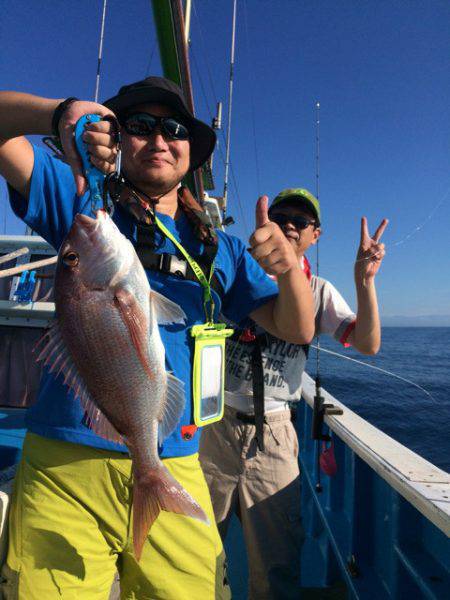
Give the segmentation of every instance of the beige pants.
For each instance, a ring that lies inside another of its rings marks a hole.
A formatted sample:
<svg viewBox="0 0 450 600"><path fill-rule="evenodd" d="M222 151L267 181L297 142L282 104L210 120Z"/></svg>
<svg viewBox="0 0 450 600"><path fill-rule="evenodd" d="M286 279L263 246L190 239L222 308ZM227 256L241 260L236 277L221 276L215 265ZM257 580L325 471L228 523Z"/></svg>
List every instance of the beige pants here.
<svg viewBox="0 0 450 600"><path fill-rule="evenodd" d="M221 535L224 540L231 515L235 512L242 525L249 562L249 599L274 599L279 600L299 598L300 590L300 553L303 537L300 513L300 483L298 461L298 440L288 410L267 415L264 430L265 452L257 450L254 425L244 423L236 418L236 410L226 407L223 420L205 428L201 436L200 459L211 493L215 515Z"/></svg>

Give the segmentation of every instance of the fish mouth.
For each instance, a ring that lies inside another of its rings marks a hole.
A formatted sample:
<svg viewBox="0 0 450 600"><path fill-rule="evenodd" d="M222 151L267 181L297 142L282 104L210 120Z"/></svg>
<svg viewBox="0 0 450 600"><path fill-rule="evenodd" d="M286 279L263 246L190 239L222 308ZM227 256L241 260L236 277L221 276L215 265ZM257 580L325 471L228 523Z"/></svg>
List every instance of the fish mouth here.
<svg viewBox="0 0 450 600"><path fill-rule="evenodd" d="M89 234L97 229L100 220L104 220L105 216L105 211L99 210L97 214L95 219L87 215L79 213L75 215L74 222Z"/></svg>
<svg viewBox="0 0 450 600"><path fill-rule="evenodd" d="M105 229L106 223L108 216L104 210L98 210L96 213L96 218L80 213L76 214L74 218L74 225L73 234L81 240L87 240L96 246L103 243L108 228Z"/></svg>
<svg viewBox="0 0 450 600"><path fill-rule="evenodd" d="M96 252L96 260L99 260L103 249L106 246L110 247L107 232L107 228L105 229L107 214L102 210L98 210L96 214L96 218L87 215L79 213L75 215L72 227L69 233L67 240L70 245L75 248L90 248Z"/></svg>

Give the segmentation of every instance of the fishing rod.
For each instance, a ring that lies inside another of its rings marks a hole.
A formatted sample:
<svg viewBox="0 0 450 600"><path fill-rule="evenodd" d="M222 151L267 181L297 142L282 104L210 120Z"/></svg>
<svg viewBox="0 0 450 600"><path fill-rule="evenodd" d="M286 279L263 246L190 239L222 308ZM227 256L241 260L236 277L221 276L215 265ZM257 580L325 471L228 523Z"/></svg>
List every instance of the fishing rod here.
<svg viewBox="0 0 450 600"><path fill-rule="evenodd" d="M229 161L230 153L231 131L232 104L233 92L234 63L235 49L236 18L237 4L237 0L234 0L233 7L232 34L230 67L229 90L228 119L226 145L226 155L224 179L223 200L222 208L223 216L223 223L226 223L227 202Z"/></svg>
<svg viewBox="0 0 450 600"><path fill-rule="evenodd" d="M97 67L96 80L95 92L94 97L94 102L98 102L99 91L100 81L100 75L102 59L104 34L106 16L107 0L104 0L103 4L103 8L101 24L101 28L99 44L99 50Z"/></svg>
<svg viewBox="0 0 450 600"><path fill-rule="evenodd" d="M315 488L318 493L322 493L320 459L320 448L321 442L331 442L331 436L323 432L325 415L338 415L343 414L343 410L331 403L325 403L321 390L320 365L320 343L319 332L316 330L316 345L313 346L316 350L315 397L314 395L311 438L316 441L316 483ZM316 101L316 197L319 201L320 191L320 102ZM319 277L319 239L317 239L316 248L316 276ZM321 293L319 302L322 303L323 297ZM319 311L321 310L321 306L319 306Z"/></svg>

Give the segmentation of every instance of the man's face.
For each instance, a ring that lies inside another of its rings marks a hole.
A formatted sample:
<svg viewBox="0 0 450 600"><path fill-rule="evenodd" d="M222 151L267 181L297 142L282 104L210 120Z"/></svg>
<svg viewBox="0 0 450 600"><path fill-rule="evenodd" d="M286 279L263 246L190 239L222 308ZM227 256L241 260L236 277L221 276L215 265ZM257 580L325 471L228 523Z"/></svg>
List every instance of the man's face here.
<svg viewBox="0 0 450 600"><path fill-rule="evenodd" d="M315 228L315 224L309 224L305 229L297 228L292 221L288 221L280 226L284 234L292 245L298 257L301 257L309 247L317 242L321 232L320 228ZM286 217L302 217L308 221L315 221L315 215L306 206L298 205L294 205L287 203L281 203L274 207L270 212L269 219L276 221L276 215L282 215Z"/></svg>
<svg viewBox="0 0 450 600"><path fill-rule="evenodd" d="M130 135L122 128L122 163L124 172L128 179L138 187L160 193L173 189L182 179L189 169L190 155L190 144L188 140L175 140L162 133L158 126L149 136ZM130 112L148 113L155 116L163 117L176 116L171 108L158 104L149 103L134 106Z"/></svg>

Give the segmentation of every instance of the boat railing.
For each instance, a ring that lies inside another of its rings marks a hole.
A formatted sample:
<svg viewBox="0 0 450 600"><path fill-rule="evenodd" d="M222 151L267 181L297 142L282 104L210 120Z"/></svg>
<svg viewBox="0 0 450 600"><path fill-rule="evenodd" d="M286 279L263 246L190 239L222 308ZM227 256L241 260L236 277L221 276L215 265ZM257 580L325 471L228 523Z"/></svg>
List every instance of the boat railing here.
<svg viewBox="0 0 450 600"><path fill-rule="evenodd" d="M325 401L343 409L343 414L324 417L331 433L338 470L333 478L321 473L322 492L317 491L318 475L316 442L311 439L312 413L315 391L314 381L305 373L303 383L303 395L305 402L300 403L296 426L299 434L302 478L302 506L306 535L303 567L304 585L325 587L337 579L343 579L354 598L444 598L450 581L450 475L382 432L323 390Z"/></svg>
<svg viewBox="0 0 450 600"><path fill-rule="evenodd" d="M38 261L53 259L56 252L43 238L33 235L2 235L0 241L0 407L8 407L25 408L31 405L36 398L42 366L37 363L33 349L54 317L54 304L52 300L54 264L45 266L37 271L30 269L34 276L26 278L21 274L10 276L11 269L17 270L29 264L33 265ZM0 455L0 469L4 461Z"/></svg>
<svg viewBox="0 0 450 600"><path fill-rule="evenodd" d="M42 238L34 235L0 235L0 255L3 259L0 265L0 325L24 327L47 327L54 313L54 305L52 301L52 288L53 282L52 278L54 265L45 266L39 270L36 281L30 296L25 302L16 298L18 287L21 279L20 274L12 277L1 275L13 268L47 259L56 255L56 250ZM11 260L4 262L9 255Z"/></svg>

